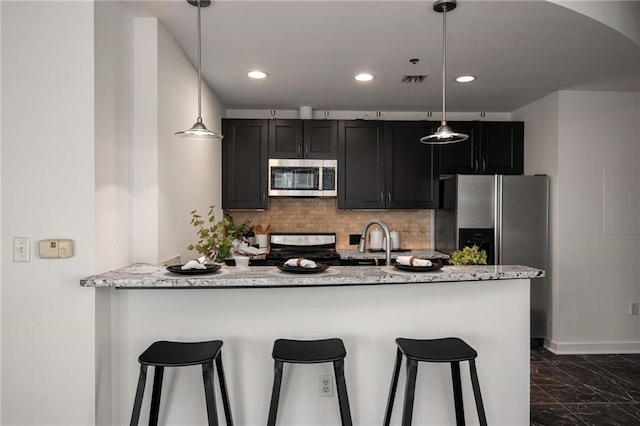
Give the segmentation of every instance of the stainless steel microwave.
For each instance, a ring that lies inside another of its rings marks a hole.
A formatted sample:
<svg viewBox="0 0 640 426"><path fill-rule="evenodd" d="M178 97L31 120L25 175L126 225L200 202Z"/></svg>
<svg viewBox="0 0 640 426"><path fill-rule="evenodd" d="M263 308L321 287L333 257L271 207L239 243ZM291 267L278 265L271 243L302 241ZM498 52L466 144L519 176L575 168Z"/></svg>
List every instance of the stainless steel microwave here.
<svg viewBox="0 0 640 426"><path fill-rule="evenodd" d="M269 187L268 192L269 196L304 196L311 197L315 196L324 197L337 197L337 160L305 159L269 159Z"/></svg>

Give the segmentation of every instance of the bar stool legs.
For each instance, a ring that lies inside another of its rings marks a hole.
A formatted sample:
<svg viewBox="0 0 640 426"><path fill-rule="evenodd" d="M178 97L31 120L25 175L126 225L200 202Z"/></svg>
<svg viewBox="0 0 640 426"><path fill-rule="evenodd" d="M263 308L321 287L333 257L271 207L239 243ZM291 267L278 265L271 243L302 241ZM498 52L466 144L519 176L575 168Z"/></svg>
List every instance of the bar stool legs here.
<svg viewBox="0 0 640 426"><path fill-rule="evenodd" d="M276 426L276 421L277 413L279 402L279 397L281 389L282 376L283 372L283 362L275 361L274 366L274 378L271 401L268 419L267 426Z"/></svg>
<svg viewBox="0 0 640 426"><path fill-rule="evenodd" d="M229 399L221 356L222 341L195 342L191 343L160 341L154 343L139 357L140 371L131 419L130 426L138 425L147 375L148 366L154 366L154 378L149 421L149 426L158 426L159 414L163 377L165 367L177 367L201 365L202 371L208 422L209 426L218 426L218 422L213 379L215 361L227 426L233 426L233 421L231 413Z"/></svg>
<svg viewBox="0 0 640 426"><path fill-rule="evenodd" d="M135 397L134 402L132 417L130 422L130 426L138 425L140 414L143 396L147 373L147 365L140 365L140 370L138 383Z"/></svg>
<svg viewBox="0 0 640 426"><path fill-rule="evenodd" d="M460 361L469 361L470 376L479 420L481 426L487 426L487 422L478 379L475 361L477 354L474 349L458 338L433 339L429 340L404 339L396 339L398 348L383 425L389 426L394 402L403 355L406 357L406 378L404 402L401 426L410 426L412 422L418 362L450 363L453 386L453 392L455 408L456 422L458 426L465 426L465 420L460 369Z"/></svg>
<svg viewBox="0 0 640 426"><path fill-rule="evenodd" d="M218 426L217 412L216 407L212 377L213 375L213 362L209 362L202 365L203 378L205 394L207 413L208 422L209 426Z"/></svg>
<svg viewBox="0 0 640 426"><path fill-rule="evenodd" d="M352 422L346 386L346 382L344 374L344 361L342 360L333 362L336 381L336 385L338 396L339 407L342 425L345 426L351 426Z"/></svg>
<svg viewBox="0 0 640 426"><path fill-rule="evenodd" d="M470 360L470 373L474 395L475 401L476 401L477 411L479 416L479 420L481 425L486 426L487 422L479 384L475 362L475 360Z"/></svg>
<svg viewBox="0 0 640 426"><path fill-rule="evenodd" d="M451 365L452 380L453 384L454 399L456 419L456 424L459 426L465 424L464 409L462 395L462 389L460 371L460 367L459 362L452 362Z"/></svg>
<svg viewBox="0 0 640 426"><path fill-rule="evenodd" d="M402 361L402 352L398 349L393 372L391 385L388 398L387 407L385 412L385 416L383 426L389 426L390 424L392 409L395 398L398 380L400 370Z"/></svg>
<svg viewBox="0 0 640 426"><path fill-rule="evenodd" d="M229 426L233 426L233 421L232 417L229 397L227 389L226 380L222 360L220 356L215 358L216 367L218 372L218 377L221 395L225 416L226 424Z"/></svg>
<svg viewBox="0 0 640 426"><path fill-rule="evenodd" d="M352 426L352 422L344 372L344 360L346 353L342 340L335 338L319 340L306 340L277 339L274 343L272 355L274 362L274 379L267 426L276 426L276 422L284 363L304 364L333 363L341 422L342 426Z"/></svg>

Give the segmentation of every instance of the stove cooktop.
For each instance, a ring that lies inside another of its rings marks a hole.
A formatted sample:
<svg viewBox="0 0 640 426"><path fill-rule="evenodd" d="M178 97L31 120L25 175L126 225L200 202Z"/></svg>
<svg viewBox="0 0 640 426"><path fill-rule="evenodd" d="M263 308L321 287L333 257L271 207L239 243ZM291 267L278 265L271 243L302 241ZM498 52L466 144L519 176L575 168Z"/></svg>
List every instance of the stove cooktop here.
<svg viewBox="0 0 640 426"><path fill-rule="evenodd" d="M340 255L336 250L336 233L272 233L270 240L270 250L265 259L276 264L283 263L287 260L292 258L303 257L316 262L334 265L338 265L340 260Z"/></svg>

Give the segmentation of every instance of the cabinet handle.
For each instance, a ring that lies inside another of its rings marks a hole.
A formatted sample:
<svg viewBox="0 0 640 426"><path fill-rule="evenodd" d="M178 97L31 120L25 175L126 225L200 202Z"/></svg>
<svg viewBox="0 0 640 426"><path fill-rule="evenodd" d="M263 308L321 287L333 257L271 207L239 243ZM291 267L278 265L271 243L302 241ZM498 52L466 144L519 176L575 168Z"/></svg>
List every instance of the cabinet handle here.
<svg viewBox="0 0 640 426"><path fill-rule="evenodd" d="M474 162L473 170L476 174L479 170L478 169L478 159L476 158L475 157Z"/></svg>
<svg viewBox="0 0 640 426"><path fill-rule="evenodd" d="M304 156L305 158L308 157L309 151L309 146L306 146L305 148L305 152Z"/></svg>
<svg viewBox="0 0 640 426"><path fill-rule="evenodd" d="M381 205L384 205L384 195L382 191L380 194Z"/></svg>
<svg viewBox="0 0 640 426"><path fill-rule="evenodd" d="M387 199L388 201L387 205L388 207L391 203L391 195L389 192L387 195Z"/></svg>
<svg viewBox="0 0 640 426"><path fill-rule="evenodd" d="M485 172L486 168L486 163L484 157L482 160L482 172Z"/></svg>
<svg viewBox="0 0 640 426"><path fill-rule="evenodd" d="M301 155L301 146L299 143L296 147L296 156L300 157Z"/></svg>
<svg viewBox="0 0 640 426"><path fill-rule="evenodd" d="M264 208L265 204L266 198L266 193L263 192L262 197L262 205Z"/></svg>

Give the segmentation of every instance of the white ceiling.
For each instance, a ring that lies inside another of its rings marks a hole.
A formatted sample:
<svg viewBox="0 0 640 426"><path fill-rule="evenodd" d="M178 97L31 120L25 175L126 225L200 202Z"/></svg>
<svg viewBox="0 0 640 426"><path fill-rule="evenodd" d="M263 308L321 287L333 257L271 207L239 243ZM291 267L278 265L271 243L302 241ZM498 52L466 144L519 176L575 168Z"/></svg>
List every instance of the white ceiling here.
<svg viewBox="0 0 640 426"><path fill-rule="evenodd" d="M435 111L442 110L442 14L432 11L432 1L251 1L228 0L213 2L212 6L202 9L202 75L228 109L297 109L302 105L321 110ZM447 17L447 110L459 112L509 112L561 89L640 91L640 48L636 43L610 27L579 13L547 1L461 1ZM156 16L177 41L193 62L197 64L196 39L196 9L184 0L124 1L133 16ZM428 74L422 84L402 83L403 74ZM270 73L266 80L251 80L245 74L251 69L260 69ZM362 70L372 73L376 79L367 83L356 82L353 77ZM475 82L463 85L452 80L463 73L478 76ZM410 58L421 59L415 66L409 62Z"/></svg>

